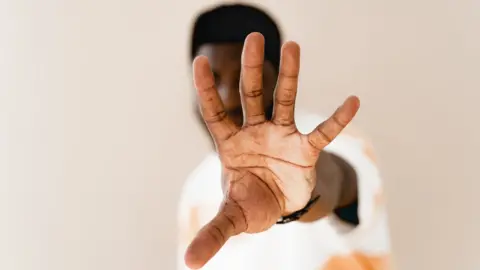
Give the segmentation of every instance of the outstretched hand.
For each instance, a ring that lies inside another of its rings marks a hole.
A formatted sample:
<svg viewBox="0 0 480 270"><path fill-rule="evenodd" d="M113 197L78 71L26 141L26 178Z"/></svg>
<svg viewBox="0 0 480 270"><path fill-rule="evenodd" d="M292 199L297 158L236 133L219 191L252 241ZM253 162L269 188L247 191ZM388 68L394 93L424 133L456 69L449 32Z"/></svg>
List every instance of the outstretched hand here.
<svg viewBox="0 0 480 270"><path fill-rule="evenodd" d="M198 93L199 103L204 120L215 142L222 165L224 200L216 216L205 226L201 229L188 248L185 257L186 264L193 269L199 269L214 256L230 237L243 233L255 233L264 231L274 225L279 218L294 212L304 207L310 199L316 183L316 174L315 165L320 153L346 126L353 118L359 108L359 101L357 97L350 97L336 110L334 114L308 135L300 134L294 122L294 107L297 90L300 61L300 48L295 42L288 42L283 46L278 80L274 95L274 111L271 121L266 120L263 104L262 89L262 75L264 59L264 37L258 33L252 33L246 39L243 50L240 88L244 119L243 127L238 127L228 118L216 88L213 75L206 57L198 56L193 63L195 85Z"/></svg>

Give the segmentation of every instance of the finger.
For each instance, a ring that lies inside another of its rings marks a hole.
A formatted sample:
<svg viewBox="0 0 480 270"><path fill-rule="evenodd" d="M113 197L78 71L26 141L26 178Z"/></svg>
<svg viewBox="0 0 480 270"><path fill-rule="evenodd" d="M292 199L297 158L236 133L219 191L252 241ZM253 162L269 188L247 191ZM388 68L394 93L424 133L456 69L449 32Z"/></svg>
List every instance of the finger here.
<svg viewBox="0 0 480 270"><path fill-rule="evenodd" d="M321 124L317 126L317 128L308 135L308 140L312 146L316 149L320 151L332 141L333 141L338 134L347 126L354 117L357 112L359 108L360 104L358 97L354 96L350 96L334 113L334 114Z"/></svg>
<svg viewBox="0 0 480 270"><path fill-rule="evenodd" d="M198 269L204 266L223 246L229 238L246 230L246 222L241 209L235 204L231 203L227 203L222 206L220 210L213 220L202 228L187 249L185 256L185 261L187 266L192 269Z"/></svg>
<svg viewBox="0 0 480 270"><path fill-rule="evenodd" d="M253 33L248 35L245 41L242 56L242 63L240 87L244 119L244 125L255 125L265 121L265 111L263 105L263 73L264 51L264 37L259 33Z"/></svg>
<svg viewBox="0 0 480 270"><path fill-rule="evenodd" d="M194 83L197 90L198 100L202 116L214 140L217 144L224 140L226 140L238 131L238 129L234 123L228 117L215 85L215 81L207 58L203 56L200 56L195 59L193 63Z"/></svg>
<svg viewBox="0 0 480 270"><path fill-rule="evenodd" d="M282 48L281 60L278 80L275 92L273 123L280 125L294 125L294 113L295 101L297 93L299 71L300 67L300 46L294 42L287 42Z"/></svg>

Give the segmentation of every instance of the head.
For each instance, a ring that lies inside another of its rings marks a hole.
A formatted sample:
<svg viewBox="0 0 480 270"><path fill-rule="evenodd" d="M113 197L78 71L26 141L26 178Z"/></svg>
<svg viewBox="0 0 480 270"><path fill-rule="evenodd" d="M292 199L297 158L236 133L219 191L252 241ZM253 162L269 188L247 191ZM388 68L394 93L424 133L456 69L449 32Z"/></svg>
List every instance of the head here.
<svg viewBox="0 0 480 270"><path fill-rule="evenodd" d="M281 37L278 27L271 17L264 12L254 7L242 5L224 5L205 12L199 15L194 25L191 47L191 61L200 54L208 57L215 79L217 88L228 115L237 125L241 126L243 121L242 111L239 88L243 43L247 35L253 32L258 32L263 34L265 38L265 59L263 71L264 105L267 118L271 118L273 106L273 94L276 83L280 58L281 42ZM202 119L197 105L195 105L195 113Z"/></svg>

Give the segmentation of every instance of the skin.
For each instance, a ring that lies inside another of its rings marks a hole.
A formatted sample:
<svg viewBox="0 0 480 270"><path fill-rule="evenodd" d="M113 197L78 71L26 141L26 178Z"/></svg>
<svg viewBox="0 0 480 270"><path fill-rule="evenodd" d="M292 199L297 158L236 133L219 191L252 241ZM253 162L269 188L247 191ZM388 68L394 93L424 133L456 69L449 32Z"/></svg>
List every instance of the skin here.
<svg viewBox="0 0 480 270"><path fill-rule="evenodd" d="M301 222L311 222L330 214L335 208L347 205L356 199L356 179L353 170L341 159L322 151L343 129L352 120L359 108L359 101L357 97L349 97L335 112L332 116L307 135L299 133L294 122L294 107L297 90L300 61L300 48L295 42L288 42L283 46L279 76L269 61L264 61L264 37L258 33L251 33L243 44L208 44L201 47L193 64L193 74L200 116L208 128L222 163L222 185L224 193L224 199L216 216L200 230L188 248L185 257L186 264L193 269L199 269L212 258L230 237L243 233L258 233L269 229L281 217L303 208L313 196L321 195L320 199L308 213L302 218ZM269 114L273 104L273 113Z"/></svg>

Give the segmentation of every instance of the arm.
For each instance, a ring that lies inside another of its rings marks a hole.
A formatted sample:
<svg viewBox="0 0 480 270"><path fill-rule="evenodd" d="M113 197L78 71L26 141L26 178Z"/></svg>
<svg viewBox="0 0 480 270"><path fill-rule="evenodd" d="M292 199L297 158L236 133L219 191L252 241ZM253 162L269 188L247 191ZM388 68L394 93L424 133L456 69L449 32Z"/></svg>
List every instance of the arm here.
<svg viewBox="0 0 480 270"><path fill-rule="evenodd" d="M326 189L324 193L332 192L340 198L345 198L346 201L339 200L335 209L325 213L320 213L321 205L317 205L317 211L309 212L310 219L305 222L317 220L333 212L338 217L328 221L329 225L337 229L338 236L343 238L344 243L353 251L349 254L336 253L318 269L337 269L339 264L348 269L356 269L360 262L364 265L368 265L375 269L391 269L390 258L390 247L387 216L385 202L382 187L382 178L378 169L376 159L373 148L368 139L359 131L346 131L336 139L338 139L328 150L334 162L324 161L330 166L318 166L318 172L328 178L318 178L317 189L321 185ZM325 182L334 181L336 177L325 173L329 168L335 168L336 165L341 170L329 169L342 173L340 188L331 187L328 191ZM349 237L349 230L344 226L346 222L356 226L351 230L356 230L355 237ZM354 189L355 196L348 195Z"/></svg>
<svg viewBox="0 0 480 270"><path fill-rule="evenodd" d="M336 210L350 205L356 202L357 198L357 179L356 174L352 167L345 161L341 158L333 154L323 151L320 156L316 166L317 172L317 184L315 189L312 194L312 198L320 194L320 200L299 220L302 222L313 222L330 214Z"/></svg>

